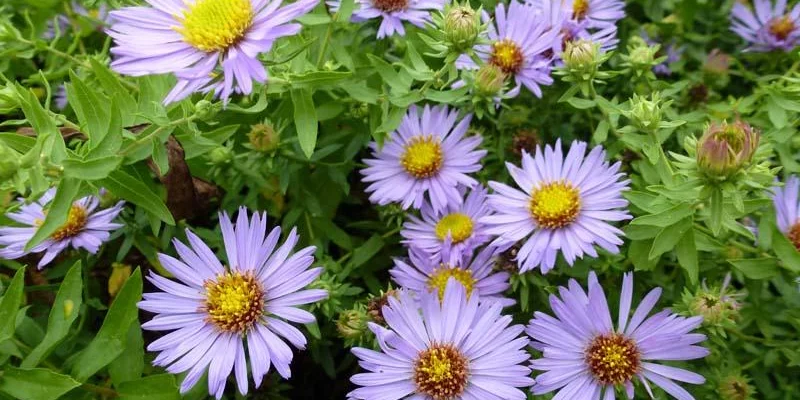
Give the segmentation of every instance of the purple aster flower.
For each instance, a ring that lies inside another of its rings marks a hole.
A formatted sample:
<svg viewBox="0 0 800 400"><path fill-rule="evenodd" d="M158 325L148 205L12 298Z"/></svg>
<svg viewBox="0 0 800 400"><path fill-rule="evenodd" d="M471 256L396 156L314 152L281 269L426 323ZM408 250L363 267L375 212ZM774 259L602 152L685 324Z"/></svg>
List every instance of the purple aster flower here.
<svg viewBox="0 0 800 400"><path fill-rule="evenodd" d="M420 310L417 300L402 291L398 298L389 296L387 306L383 306L383 315L389 330L370 322L369 327L376 335L381 351L359 348L351 350L360 359L360 366L369 372L354 375L350 380L360 387L349 393L349 399L374 400L388 399L507 400L523 400L527 397L521 389L533 384L528 366L522 365L531 357L525 349L529 339L519 336L525 328L520 325L511 325L512 317L501 315L502 306L496 302L484 302L476 295L468 296L463 286L452 279L448 282L443 300L433 293L422 293Z"/></svg>
<svg viewBox="0 0 800 400"><path fill-rule="evenodd" d="M425 106L420 116L416 106L412 106L397 129L392 133L381 150L375 142L370 145L375 158L363 160L369 166L361 171L364 176L363 181L369 183L366 191L370 193L370 202L383 205L393 202L400 202L404 210L410 207L420 208L427 196L433 212L440 212L453 203L460 203L463 198L457 186L474 187L478 182L466 174L481 170L480 160L486 154L486 150L476 150L482 140L480 136L465 136L471 120L471 113L457 122L458 110L449 110L447 106Z"/></svg>
<svg viewBox="0 0 800 400"><path fill-rule="evenodd" d="M0 257L7 259L15 259L33 253L45 253L38 265L39 270L49 263L60 253L69 247L76 249L84 249L92 254L96 254L103 242L109 239L111 232L124 225L112 222L121 211L124 203L120 201L113 207L98 211L99 199L95 196L88 196L75 201L68 212L67 221L46 239L42 242L28 251L24 249L46 217L45 209L55 196L57 190L53 188L44 193L38 200L26 205L23 198L18 200L21 204L19 211L6 214L7 218L26 226L22 227L0 226L0 245L6 246L0 249Z"/></svg>
<svg viewBox="0 0 800 400"><path fill-rule="evenodd" d="M745 5L738 2L734 5L731 15L732 30L750 44L747 50L757 52L768 52L777 50L784 51L789 51L800 45L800 4L796 4L791 10L787 10L787 0L777 0L773 7L771 0L754 0L754 11Z"/></svg>
<svg viewBox="0 0 800 400"><path fill-rule="evenodd" d="M556 318L537 311L526 330L533 340L532 347L541 352L542 357L531 362L532 369L545 372L537 376L532 391L535 396L558 390L555 398L563 399L606 400L615 399L615 388L624 388L629 400L634 398L633 378L637 378L652 399L652 383L674 397L682 400L693 400L692 395L673 381L702 385L706 380L700 375L683 369L654 363L663 360L690 360L702 358L709 354L707 348L696 345L706 339L705 335L690 332L702 324L702 317L684 318L666 309L648 318L661 293L661 288L654 289L648 293L630 318L633 289L633 275L626 272L623 282L617 327L613 326L612 318L603 288L598 282L593 271L589 276L588 295L575 280L570 280L568 287L559 287L559 296L550 295L550 303Z"/></svg>
<svg viewBox="0 0 800 400"><path fill-rule="evenodd" d="M489 205L495 210L495 214L484 218L483 222L489 224L488 233L498 236L492 244L504 249L527 237L517 255L518 267L524 272L539 266L544 274L554 267L557 254L560 250L569 265L586 254L597 258L594 243L612 253L618 253L623 233L606 221L619 221L632 218L623 208L629 203L620 194L628 188L629 180L619 180L625 176L619 172L620 162L610 165L605 159L605 152L601 146L594 147L584 158L587 146L585 142L577 141L573 142L565 159L562 153L561 143L559 139L554 147L538 148L534 157L527 153L522 155L522 169L507 162L507 168L520 190L498 182L489 182L490 187L497 193L489 196Z"/></svg>
<svg viewBox="0 0 800 400"><path fill-rule="evenodd" d="M454 265L465 254L471 254L474 249L487 242L491 237L484 232L484 224L478 220L490 214L490 209L486 203L487 191L484 187L479 185L472 190L463 202L450 203L443 209L436 213L426 201L421 207L421 218L411 215L400 234L406 239L402 242L413 248L418 248L432 255L436 262L443 261ZM450 257L442 257L446 252Z"/></svg>
<svg viewBox="0 0 800 400"><path fill-rule="evenodd" d="M111 67L119 73L135 76L166 73L175 73L178 83L164 100L165 104L180 100L195 92L207 93L212 91L226 103L233 92L248 94L252 92L253 82L265 83L268 73L257 57L260 53L269 51L277 38L298 34L302 25L289 22L307 13L318 4L318 0L302 0L279 8L281 0L146 0L153 7L126 7L112 12L113 22L108 32L117 45L110 50L115 57Z"/></svg>
<svg viewBox="0 0 800 400"><path fill-rule="evenodd" d="M795 246L800 251L800 202L798 202L798 190L800 190L800 180L797 176L791 175L786 180L785 186L781 187L777 186L773 188L773 202L776 214L776 221L779 229Z"/></svg>
<svg viewBox="0 0 800 400"><path fill-rule="evenodd" d="M489 45L477 45L474 50L483 61L497 66L506 74L514 77L517 86L506 93L507 98L517 96L523 85L538 97L542 96L540 85L549 85L554 82L550 75L553 54L553 50L562 39L560 30L549 23L543 15L532 6L515 0L511 0L507 10L504 4L498 4L495 13L496 24L490 24L488 29ZM478 65L469 56L463 55L455 62L459 69L477 69ZM483 14L484 22L490 22L488 14Z"/></svg>
<svg viewBox="0 0 800 400"><path fill-rule="evenodd" d="M547 24L559 30L561 40L556 42L552 50L557 65L561 65L560 55L568 42L579 40L588 40L599 44L602 51L607 52L614 49L618 44L616 20L610 20L593 23L594 19L582 18L574 18L573 4L567 2L560 6L557 2L546 0L530 0L528 4L532 6L536 12L544 18Z"/></svg>
<svg viewBox="0 0 800 400"><path fill-rule="evenodd" d="M494 273L493 269L497 252L496 248L486 247L473 256L472 253L462 255L459 260L454 263L442 263L432 260L429 254L413 249L409 250L409 260L395 259L395 266L390 271L393 280L403 287L419 293L437 292L440 298L444 298L445 288L450 278L454 278L466 288L468 296L474 294L479 295L484 301L493 300L499 301L504 307L514 305L515 301L504 297L503 293L510 287L508 272L500 272Z"/></svg>
<svg viewBox="0 0 800 400"><path fill-rule="evenodd" d="M563 8L571 14L571 19L580 23L585 23L586 29L603 29L611 26L615 26L618 21L625 17L625 4L623 0L563 0ZM551 1L549 0L539 0L542 1Z"/></svg>
<svg viewBox="0 0 800 400"><path fill-rule="evenodd" d="M106 25L110 22L109 17L109 10L107 5L101 3L97 8L87 9L78 2L74 0L71 4L73 10L76 15L86 17L91 19L100 26ZM68 17L64 15L58 15L52 20L48 21L46 30L42 37L48 41L56 37L56 25L60 34L64 32L70 27L70 21Z"/></svg>
<svg viewBox="0 0 800 400"><path fill-rule="evenodd" d="M53 95L53 99L56 109L60 110L64 110L68 104L68 100L66 87L64 84L60 84L56 89Z"/></svg>
<svg viewBox="0 0 800 400"><path fill-rule="evenodd" d="M193 387L208 369L208 390L210 395L221 398L232 370L240 393L245 396L248 391L248 365L257 388L272 365L282 377L289 379L293 353L286 341L300 349L305 348L306 340L302 332L287 322L309 324L315 321L314 315L296 306L314 303L328 296L324 289L303 289L320 275L322 268L309 268L314 261L314 246L307 247L289 256L299 239L293 228L284 243L278 246L281 229L277 226L267 236L267 215L254 213L249 222L247 209L241 207L234 227L226 213L220 214L220 224L228 263L225 267L200 238L187 229L187 236L191 247L174 240L180 260L164 254L158 254L161 265L181 282L176 282L152 273L147 279L163 292L144 294L138 308L158 315L141 327L155 331L172 331L150 344L147 350L159 352L153 363L175 374L188 371L179 389L184 393Z"/></svg>
<svg viewBox="0 0 800 400"><path fill-rule="evenodd" d="M354 11L351 18L352 22L362 22L376 18L382 18L377 34L378 39L388 37L396 34L402 36L406 35L403 20L424 29L426 23L431 21L430 10L442 10L448 0L356 0L357 7ZM341 4L341 0L331 0L326 2L333 12L337 12Z"/></svg>

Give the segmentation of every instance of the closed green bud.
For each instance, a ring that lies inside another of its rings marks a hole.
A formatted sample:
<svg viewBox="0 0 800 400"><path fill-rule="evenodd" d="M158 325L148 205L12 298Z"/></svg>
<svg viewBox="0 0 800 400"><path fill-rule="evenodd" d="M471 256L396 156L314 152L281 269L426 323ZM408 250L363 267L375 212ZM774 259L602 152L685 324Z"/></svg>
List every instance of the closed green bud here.
<svg viewBox="0 0 800 400"><path fill-rule="evenodd" d="M650 71L656 64L657 54L659 47L657 46L650 46L640 37L633 37L628 46L628 55L624 56L624 64L626 64L634 70L643 71Z"/></svg>
<svg viewBox="0 0 800 400"><path fill-rule="evenodd" d="M217 109L214 104L207 100L204 99L199 101L195 104L195 113L200 120L208 120L214 117L217 113Z"/></svg>
<svg viewBox="0 0 800 400"><path fill-rule="evenodd" d="M481 30L481 26L480 15L466 3L462 5L451 6L445 13L444 20L442 28L445 40L451 48L457 51L463 51L471 48L476 42Z"/></svg>
<svg viewBox="0 0 800 400"><path fill-rule="evenodd" d="M702 287L695 292L693 296L686 298L688 304L689 312L693 315L703 317L703 324L707 326L715 326L725 324L730 324L738 320L741 307L739 299L743 294L736 291L729 286L731 278L729 273L725 278L721 287L715 287L709 288L704 281Z"/></svg>
<svg viewBox="0 0 800 400"><path fill-rule="evenodd" d="M714 123L709 126L697 144L697 161L699 169L709 176L717 178L726 178L736 173L751 162L759 143L759 132L741 120L731 124L724 122L720 124Z"/></svg>
<svg viewBox="0 0 800 400"><path fill-rule="evenodd" d="M15 176L20 166L19 159L17 153L4 144L0 144L0 182L3 182L12 178Z"/></svg>
<svg viewBox="0 0 800 400"><path fill-rule="evenodd" d="M233 158L233 154L232 150L225 146L221 146L214 149L209 153L209 157L210 161L213 165L222 165L227 164L231 162Z"/></svg>
<svg viewBox="0 0 800 400"><path fill-rule="evenodd" d="M586 72L594 70L598 63L599 57L599 45L589 40L581 40L568 41L561 56L565 66L569 70Z"/></svg>
<svg viewBox="0 0 800 400"><path fill-rule="evenodd" d="M660 95L657 91L650 99L644 96L634 95L630 102L631 109L625 114L633 123L637 127L645 131L653 131L657 129L662 119L662 113L660 101Z"/></svg>
<svg viewBox="0 0 800 400"><path fill-rule="evenodd" d="M10 112L20 107L20 101L19 96L16 90L13 86L10 85L0 88L0 114Z"/></svg>
<svg viewBox="0 0 800 400"><path fill-rule="evenodd" d="M367 330L367 316L364 311L355 309L343 311L340 315L336 323L338 333L342 338L354 340L360 338Z"/></svg>
<svg viewBox="0 0 800 400"><path fill-rule="evenodd" d="M718 388L719 393L722 399L729 400L746 400L751 399L754 392L753 388L749 384L749 379L748 379L740 374L731 374L722 378L719 383Z"/></svg>
<svg viewBox="0 0 800 400"><path fill-rule="evenodd" d="M276 130L274 125L268 121L267 122L258 124L252 126L250 132L248 133L249 143L253 149L262 152L273 152L280 146L280 135Z"/></svg>
<svg viewBox="0 0 800 400"><path fill-rule="evenodd" d="M492 97L498 94L503 88L505 83L506 75L501 68L493 64L486 63L481 67L476 74L475 79L475 87L477 94L488 97Z"/></svg>

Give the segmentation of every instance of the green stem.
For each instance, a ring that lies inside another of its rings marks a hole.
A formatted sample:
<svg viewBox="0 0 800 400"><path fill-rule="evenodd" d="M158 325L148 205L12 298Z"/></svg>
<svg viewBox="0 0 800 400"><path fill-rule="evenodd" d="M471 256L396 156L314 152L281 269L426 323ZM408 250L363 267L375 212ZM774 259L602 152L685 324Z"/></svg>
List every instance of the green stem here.
<svg viewBox="0 0 800 400"><path fill-rule="evenodd" d="M177 120L173 121L168 124L160 126L150 133L144 136L139 137L136 139L119 153L120 156L125 156L132 151L138 146L160 133L163 129L171 127L180 125L184 123L188 123L198 118L195 114L190 116L181 118Z"/></svg>
<svg viewBox="0 0 800 400"><path fill-rule="evenodd" d="M331 21L328 25L325 36L322 43L318 57L316 65L317 65L317 69L321 69L323 65L324 60L324 56L327 50L330 40L332 37L333 29L334 25L338 19L338 12L331 17Z"/></svg>
<svg viewBox="0 0 800 400"><path fill-rule="evenodd" d="M448 70L449 66L449 65L445 64L439 70L435 72L434 76L429 80L420 88L419 92L420 94L424 94L430 87L434 82L438 81L438 80L441 76L443 74Z"/></svg>

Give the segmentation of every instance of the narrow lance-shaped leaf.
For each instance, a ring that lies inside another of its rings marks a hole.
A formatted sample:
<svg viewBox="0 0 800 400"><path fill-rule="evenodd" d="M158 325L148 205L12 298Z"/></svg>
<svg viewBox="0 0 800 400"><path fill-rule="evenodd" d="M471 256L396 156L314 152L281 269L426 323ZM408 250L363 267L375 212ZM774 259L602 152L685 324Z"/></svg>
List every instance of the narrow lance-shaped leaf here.
<svg viewBox="0 0 800 400"><path fill-rule="evenodd" d="M310 89L295 89L291 91L291 96L294 106L294 119L299 142L300 146L306 157L310 158L313 153L316 146L318 131L318 121L312 98L312 93Z"/></svg>
<svg viewBox="0 0 800 400"><path fill-rule="evenodd" d="M79 261L72 266L63 280L50 311L46 333L44 338L28 355L20 365L24 368L34 368L44 359L66 338L73 323L79 315L82 302L82 292L83 286L81 276L81 262Z"/></svg>
<svg viewBox="0 0 800 400"><path fill-rule="evenodd" d="M0 379L0 391L21 400L53 400L61 398L60 397L81 384L69 376L57 373L49 369L28 369L6 366L3 372L2 379Z"/></svg>
<svg viewBox="0 0 800 400"><path fill-rule="evenodd" d="M15 327L16 316L21 304L24 284L25 269L24 267L17 270L8 287L0 303L0 343L12 337L14 333Z"/></svg>

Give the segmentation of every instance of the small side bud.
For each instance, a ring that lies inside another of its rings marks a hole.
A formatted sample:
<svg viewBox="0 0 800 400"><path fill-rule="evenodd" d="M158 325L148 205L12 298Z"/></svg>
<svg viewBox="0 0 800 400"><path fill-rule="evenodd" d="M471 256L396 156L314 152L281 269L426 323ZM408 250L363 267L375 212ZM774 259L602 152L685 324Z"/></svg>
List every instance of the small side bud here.
<svg viewBox="0 0 800 400"><path fill-rule="evenodd" d="M480 14L470 7L469 2L462 5L454 5L445 10L444 20L441 28L446 42L453 51L462 52L471 48L476 42L481 30Z"/></svg>
<svg viewBox="0 0 800 400"><path fill-rule="evenodd" d="M585 72L593 71L597 65L600 50L599 45L589 40L575 40L567 42L561 57L567 70Z"/></svg>
<svg viewBox="0 0 800 400"><path fill-rule="evenodd" d="M494 97L502 90L505 84L506 75L501 69L493 64L486 63L481 67L476 74L475 79L475 90L478 95L488 97Z"/></svg>
<svg viewBox="0 0 800 400"><path fill-rule="evenodd" d="M231 149L225 146L221 146L212 150L209 154L209 160L212 165L224 165L230 163L233 159L233 153Z"/></svg>
<svg viewBox="0 0 800 400"><path fill-rule="evenodd" d="M718 387L718 391L722 399L731 400L748 400L753 398L754 390L749 383L749 379L737 373L738 374L730 374L721 378Z"/></svg>
<svg viewBox="0 0 800 400"><path fill-rule="evenodd" d="M280 142L280 136L274 125L268 121L253 125L248 135L250 145L253 149L261 152L270 153L278 149Z"/></svg>
<svg viewBox="0 0 800 400"><path fill-rule="evenodd" d="M651 132L657 129L662 120L662 114L660 93L656 92L648 99L647 97L634 94L633 98L630 101L630 111L626 112L626 117L628 117L636 127L644 131Z"/></svg>
<svg viewBox="0 0 800 400"><path fill-rule="evenodd" d="M367 331L367 314L362 310L353 309L344 311L340 314L336 324L337 330L339 334L343 339L352 340L359 340Z"/></svg>
<svg viewBox="0 0 800 400"><path fill-rule="evenodd" d="M750 163L755 153L759 143L759 132L749 125L741 121L737 121L731 124L724 122L720 124L714 123L708 126L702 137L697 144L697 161L699 169L709 176L716 178L725 178L731 176L739 171Z"/></svg>

